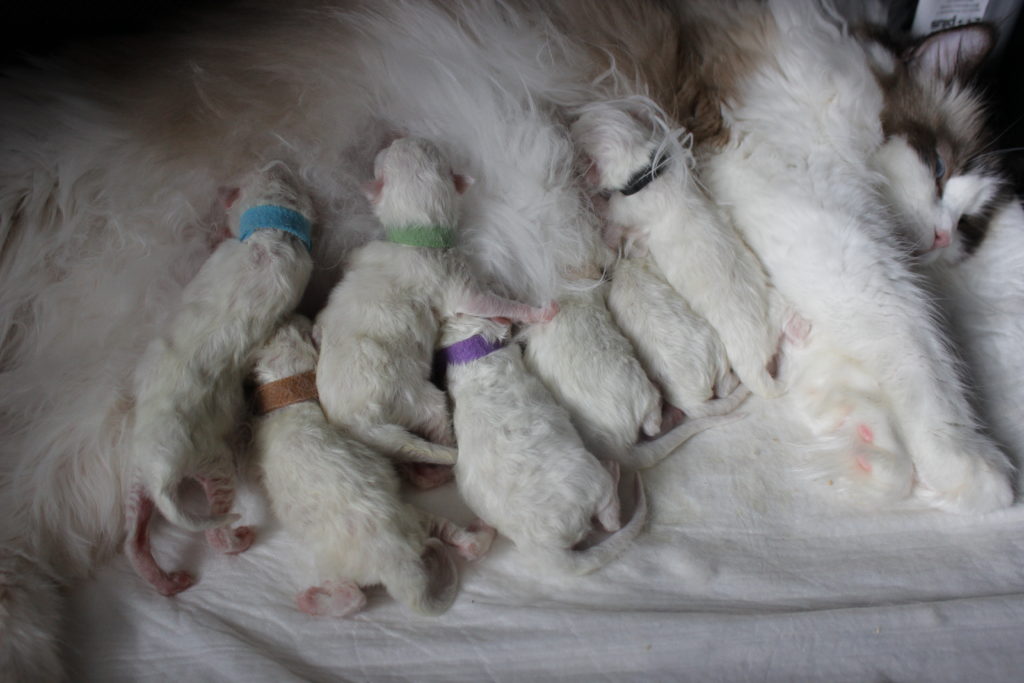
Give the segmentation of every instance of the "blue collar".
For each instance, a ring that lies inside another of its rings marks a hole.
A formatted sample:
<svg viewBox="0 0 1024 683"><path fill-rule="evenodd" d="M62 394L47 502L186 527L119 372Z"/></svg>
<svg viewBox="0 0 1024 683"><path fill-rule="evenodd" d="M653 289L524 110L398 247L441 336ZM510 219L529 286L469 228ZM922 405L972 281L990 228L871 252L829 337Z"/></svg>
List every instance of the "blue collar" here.
<svg viewBox="0 0 1024 683"><path fill-rule="evenodd" d="M295 210L280 206L272 205L261 205L250 208L243 213L240 220L239 235L239 240L244 241L257 230L270 229L279 230L293 235L302 241L308 250L312 251L311 222L304 216Z"/></svg>

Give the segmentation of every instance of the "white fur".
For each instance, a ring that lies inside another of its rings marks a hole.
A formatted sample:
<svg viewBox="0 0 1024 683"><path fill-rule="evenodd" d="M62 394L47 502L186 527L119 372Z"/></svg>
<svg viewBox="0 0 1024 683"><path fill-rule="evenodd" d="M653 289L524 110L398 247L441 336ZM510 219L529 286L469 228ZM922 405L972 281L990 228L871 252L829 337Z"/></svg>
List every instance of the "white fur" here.
<svg viewBox="0 0 1024 683"><path fill-rule="evenodd" d="M729 144L708 159L705 172L709 185L770 273L773 283L829 342L876 375L917 471L917 495L934 505L954 511L977 512L1006 507L1012 500L1006 457L976 427L954 359L930 311L928 300L888 237L893 227L874 195L869 160L882 141L880 123L882 97L861 47L809 3L769 3L772 19L786 39L771 41L763 65L744 82L739 96L726 111L733 132Z"/></svg>
<svg viewBox="0 0 1024 683"><path fill-rule="evenodd" d="M223 241L184 290L168 331L149 345L136 373L135 422L131 446L135 476L128 504L129 556L146 577L163 585L165 576L149 568L148 546L134 527L148 524L144 498L151 495L158 509L173 523L193 531L207 530L212 545L237 553L252 541L247 529L211 531L238 518L228 514L233 496L234 465L230 440L243 412L242 382L249 354L270 335L282 317L297 305L313 268L307 248L295 237L279 230L258 230L244 242L231 239ZM293 208L309 218L313 213L308 199L293 187L294 181L284 167L274 166L253 175L236 204L238 214L250 207L269 204ZM182 509L178 488L186 476L203 480L211 505L210 516L195 515ZM237 226L237 215L230 224Z"/></svg>
<svg viewBox="0 0 1024 683"><path fill-rule="evenodd" d="M736 374L752 391L763 396L775 396L780 392L768 369L777 350L781 331L780 306L760 264L722 214L695 184L689 171L690 155L679 145L668 145L667 164L661 174L640 191L627 197L619 192L631 175L646 165L659 143L649 128L613 104L585 106L571 128L576 142L597 168L599 189L612 192L607 205L607 218L612 224L638 233L664 277L719 333Z"/></svg>
<svg viewBox="0 0 1024 683"><path fill-rule="evenodd" d="M429 381L440 316L463 312L533 321L548 320L556 308L537 309L501 298L483 290L475 282L462 255L456 251L375 241L355 250L347 262L345 276L318 317L316 334L320 345L317 380L322 406L329 419L376 448L399 459L452 465L455 456L446 396ZM417 138L400 138L377 156L375 176L378 185L372 196L374 209L387 229L427 225L455 229L458 223L458 195L449 162L433 144ZM413 430L423 434L429 441L414 434Z"/></svg>
<svg viewBox="0 0 1024 683"><path fill-rule="evenodd" d="M383 583L391 595L415 611L431 614L443 613L455 598L458 580L455 565L433 537L438 536L474 560L485 554L495 533L485 527L470 532L400 501L398 478L389 459L329 426L316 400L287 405L256 419L252 452L274 512L289 532L301 538L315 558L319 584L298 595L297 601L301 610L320 615L346 616L362 608L366 601L359 587ZM254 376L258 385L314 370L317 355L310 338L311 326L308 320L297 315L287 321L255 356Z"/></svg>
<svg viewBox="0 0 1024 683"><path fill-rule="evenodd" d="M736 390L737 380L731 371L725 349L714 329L690 308L679 294L661 275L648 256L621 258L616 265L608 295L608 307L618 325L633 344L643 365L662 391L667 401L691 416L713 413L722 407L718 402L708 402L715 396L724 397Z"/></svg>
<svg viewBox="0 0 1024 683"><path fill-rule="evenodd" d="M619 503L616 488L617 479L586 450L571 423L568 412L554 401L541 382L526 369L519 346L513 342L475 361L448 366L447 383L454 402L453 418L460 449L455 468L458 488L471 509L515 543L518 549L540 562L567 572L583 574L596 570L625 551L645 523L646 509L639 481L640 503L630 522L615 535L585 552L571 550L593 530L592 518L597 517L608 531L619 528ZM509 329L505 324L469 316L457 316L446 321L440 341L445 347L480 333L490 342L508 339Z"/></svg>
<svg viewBox="0 0 1024 683"><path fill-rule="evenodd" d="M524 358L527 367L540 378L557 401L569 411L574 424L587 448L599 457L617 459L635 443L642 433L652 437L660 432L662 417L661 396L638 361L632 346L615 325L605 303L606 283L590 280L576 282L577 289L567 291L559 300L559 313L551 322L527 328Z"/></svg>

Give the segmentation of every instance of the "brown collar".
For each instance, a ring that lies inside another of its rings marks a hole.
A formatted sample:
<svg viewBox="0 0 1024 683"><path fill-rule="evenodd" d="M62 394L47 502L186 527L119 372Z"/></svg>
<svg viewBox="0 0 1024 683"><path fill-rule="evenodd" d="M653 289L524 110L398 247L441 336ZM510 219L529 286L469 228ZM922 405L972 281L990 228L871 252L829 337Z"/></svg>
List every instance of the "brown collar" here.
<svg viewBox="0 0 1024 683"><path fill-rule="evenodd" d="M305 401L318 400L315 372L309 372L288 377L261 385L256 388L253 395L255 415L263 415L286 406Z"/></svg>

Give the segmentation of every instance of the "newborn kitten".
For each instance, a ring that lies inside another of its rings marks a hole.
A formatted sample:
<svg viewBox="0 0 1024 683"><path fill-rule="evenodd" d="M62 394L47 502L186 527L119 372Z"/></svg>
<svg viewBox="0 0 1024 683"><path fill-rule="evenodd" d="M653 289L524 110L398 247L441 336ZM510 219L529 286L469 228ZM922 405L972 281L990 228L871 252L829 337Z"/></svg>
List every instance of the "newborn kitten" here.
<svg viewBox="0 0 1024 683"><path fill-rule="evenodd" d="M737 376L755 393L769 398L780 393L770 371L781 335L781 323L776 321L778 299L758 261L721 214L693 182L682 148L660 149L651 128L613 104L599 103L582 108L579 117L572 125L572 138L593 163L587 177L598 189L611 193L607 203L607 220L615 226L636 232L646 240L653 259L667 280L718 332Z"/></svg>
<svg viewBox="0 0 1024 683"><path fill-rule="evenodd" d="M648 256L626 256L616 263L608 296L608 307L618 325L633 344L642 363L653 380L658 384L667 402L693 417L729 413L748 394L731 371L725 349L713 328L701 317L693 312L678 293L662 276Z"/></svg>
<svg viewBox="0 0 1024 683"><path fill-rule="evenodd" d="M629 524L600 544L583 551L572 550L592 531L594 518L607 531L619 530L618 465L603 466L585 449L565 409L556 403L540 381L525 368L518 344L506 344L510 330L506 323L470 316L454 316L445 323L441 339L448 361L447 384L454 403L453 419L461 450L455 466L458 489L471 509L511 539L522 552L568 573L585 574L600 568L625 551L642 528L646 518L646 504L642 485L637 478L637 508Z"/></svg>
<svg viewBox="0 0 1024 683"><path fill-rule="evenodd" d="M260 391L284 393L286 397L262 408L254 426L253 459L261 471L271 507L288 532L300 537L315 557L319 583L296 596L299 609L311 615L343 617L359 611L367 601L359 586L383 584L392 596L415 611L433 615L445 612L457 595L457 569L440 542L454 546L467 559L477 559L487 552L495 532L481 523L466 529L405 504L398 498L399 481L389 460L329 425L316 399L314 372L317 354L311 339L311 322L300 316L292 316L255 355L254 377ZM307 388L306 393L289 387Z"/></svg>
<svg viewBox="0 0 1024 683"><path fill-rule="evenodd" d="M316 379L321 402L328 419L377 449L400 460L451 465L455 459L454 442L445 393L429 382L432 357L438 333L439 317L459 312L505 317L524 322L550 321L558 307L535 308L499 297L478 286L461 254L452 249L458 219L459 197L469 184L469 179L453 173L447 159L433 144L418 138L400 138L379 153L375 161L375 179L367 189L375 212L387 231L389 241L373 241L354 251L347 262L345 278L335 287L324 310L317 317L315 333L321 346Z"/></svg>
<svg viewBox="0 0 1024 683"><path fill-rule="evenodd" d="M567 290L559 299L560 313L549 323L527 328L523 333L526 343L524 358L527 367L540 378L559 404L566 408L587 449L602 458L609 458L627 451L642 434L653 437L659 433L662 420L661 396L646 374L636 357L632 346L615 325L606 306L604 293L608 285L597 280L578 280L574 284L578 289Z"/></svg>
<svg viewBox="0 0 1024 683"><path fill-rule="evenodd" d="M150 343L136 372L136 416L132 442L134 474L127 502L128 537L125 550L136 571L167 596L191 586L192 577L182 572L167 574L155 563L149 549L148 526L154 506L175 525L193 531L206 531L211 546L233 554L244 550L252 543L252 533L247 527L227 528L239 515L229 513L234 499L234 462L229 441L243 414L242 382L249 354L273 332L281 318L297 305L313 269L309 249L312 206L308 197L297 189L286 167L277 163L253 174L241 189L241 197L233 202L230 225L240 239L222 242L183 291L180 306L169 323L167 333ZM188 476L200 482L210 503L209 515L198 515L184 510L179 499L179 484Z"/></svg>

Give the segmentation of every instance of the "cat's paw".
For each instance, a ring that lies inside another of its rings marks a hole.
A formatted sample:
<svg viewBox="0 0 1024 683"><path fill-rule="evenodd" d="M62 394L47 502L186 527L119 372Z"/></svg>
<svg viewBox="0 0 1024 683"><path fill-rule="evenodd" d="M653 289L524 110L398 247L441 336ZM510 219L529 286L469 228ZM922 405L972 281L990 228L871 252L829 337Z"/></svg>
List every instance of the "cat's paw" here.
<svg viewBox="0 0 1024 683"><path fill-rule="evenodd" d="M946 511L967 514L976 514L990 512L1006 508L1014 503L1014 495L1010 475L1006 469L995 467L988 462L978 458L971 461L970 466L963 471L958 482L952 485L947 481L943 481L944 486L940 489L933 483L926 480L921 480L915 490L915 496L929 505Z"/></svg>
<svg viewBox="0 0 1024 683"><path fill-rule="evenodd" d="M915 472L911 459L904 453L880 448L873 444L856 441L851 447L849 439L842 437L837 439L825 438L822 443L811 447L808 451L813 459L805 468L813 477L827 486L829 495L836 495L858 506L875 507L888 504L895 504L908 498L912 493Z"/></svg>
<svg viewBox="0 0 1024 683"><path fill-rule="evenodd" d="M299 594L296 598L296 603L299 610L312 616L323 616L339 618L347 617L361 610L366 605L366 598L364 594L356 584L351 582L342 582L338 583L327 581L321 586L314 586Z"/></svg>

